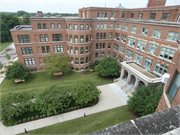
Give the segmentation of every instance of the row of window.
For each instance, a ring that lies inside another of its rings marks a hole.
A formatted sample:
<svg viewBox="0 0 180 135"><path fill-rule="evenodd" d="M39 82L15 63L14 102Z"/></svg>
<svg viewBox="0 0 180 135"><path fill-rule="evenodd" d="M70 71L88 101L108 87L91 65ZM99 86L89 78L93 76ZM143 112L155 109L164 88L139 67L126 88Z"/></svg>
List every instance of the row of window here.
<svg viewBox="0 0 180 135"><path fill-rule="evenodd" d="M105 49L105 43L96 43L96 49ZM108 49L112 48L111 47L111 42L109 42L108 45Z"/></svg>
<svg viewBox="0 0 180 135"><path fill-rule="evenodd" d="M91 57L89 56L90 57L80 58L75 58L75 64L86 64L91 61ZM69 57L69 62L71 62L71 64L74 64L74 58L73 57Z"/></svg>
<svg viewBox="0 0 180 135"><path fill-rule="evenodd" d="M81 35L80 36L80 43L82 43L86 42L86 43L91 41L91 34L89 35L85 35L87 36ZM72 35L67 35L67 41L71 42L72 44ZM78 35L74 35L74 43L78 43ZM84 42L84 38L85 36L85 40Z"/></svg>
<svg viewBox="0 0 180 135"><path fill-rule="evenodd" d="M78 55L79 53L79 48L80 50L80 54L84 54L84 52L86 53L90 53L91 51L91 46L87 46L85 47L79 47L81 48L77 47L74 47L74 54ZM73 47L71 47L67 46L67 52L73 54ZM84 49L85 49L86 50L84 50Z"/></svg>
<svg viewBox="0 0 180 135"><path fill-rule="evenodd" d="M98 12L97 14L97 18L108 18L108 13L105 13L101 12L103 13ZM111 13L111 18L114 18L114 13Z"/></svg>

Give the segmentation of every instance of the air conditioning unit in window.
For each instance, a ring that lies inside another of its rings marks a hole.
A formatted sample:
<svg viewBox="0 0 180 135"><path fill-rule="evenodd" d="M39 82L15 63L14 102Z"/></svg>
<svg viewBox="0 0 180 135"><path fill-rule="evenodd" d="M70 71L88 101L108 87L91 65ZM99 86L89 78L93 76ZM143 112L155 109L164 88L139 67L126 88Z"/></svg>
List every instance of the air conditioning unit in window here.
<svg viewBox="0 0 180 135"><path fill-rule="evenodd" d="M91 26L90 29L91 31Z"/></svg>
<svg viewBox="0 0 180 135"><path fill-rule="evenodd" d="M162 77L161 82L162 82L166 84L167 84L168 81L170 77L170 74L165 73Z"/></svg>
<svg viewBox="0 0 180 135"><path fill-rule="evenodd" d="M116 40L116 39L117 38L113 39Z"/></svg>

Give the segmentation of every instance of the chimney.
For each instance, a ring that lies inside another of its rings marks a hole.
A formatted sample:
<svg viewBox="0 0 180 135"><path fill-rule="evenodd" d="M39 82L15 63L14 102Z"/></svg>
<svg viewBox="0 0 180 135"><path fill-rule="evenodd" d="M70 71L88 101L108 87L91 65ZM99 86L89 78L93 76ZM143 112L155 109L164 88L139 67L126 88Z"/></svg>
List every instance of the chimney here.
<svg viewBox="0 0 180 135"><path fill-rule="evenodd" d="M41 11L37 11L37 15L40 17L43 17L43 12Z"/></svg>

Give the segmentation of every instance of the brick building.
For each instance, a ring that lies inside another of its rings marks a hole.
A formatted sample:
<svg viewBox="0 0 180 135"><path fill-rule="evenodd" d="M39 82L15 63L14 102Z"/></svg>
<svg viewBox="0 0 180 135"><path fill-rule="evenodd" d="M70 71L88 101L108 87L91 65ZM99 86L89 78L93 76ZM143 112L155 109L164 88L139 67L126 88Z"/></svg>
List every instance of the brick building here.
<svg viewBox="0 0 180 135"><path fill-rule="evenodd" d="M11 31L12 36L20 62L24 64L31 69L31 72L36 71L43 71L45 66L44 57L50 55L50 53L57 53L60 55L67 55L71 64L71 69L75 71L81 71L86 69L97 60L99 60L103 57L110 56L117 58L120 64L124 61L133 61L140 66L155 76L161 77L165 73L173 74L175 71L175 65L177 68L177 62L180 58L179 57L178 43L176 41L179 35L180 29L180 5L172 6L165 6L166 0L162 1L158 0L155 1L149 0L146 8L127 9L120 5L115 8L95 7L79 8L79 17L65 17L57 16L55 17L43 16L42 12L38 11L38 15L35 17L30 17L31 25L27 25L15 26ZM126 71L125 72L122 77L127 76ZM156 80L151 79L152 82Z"/></svg>

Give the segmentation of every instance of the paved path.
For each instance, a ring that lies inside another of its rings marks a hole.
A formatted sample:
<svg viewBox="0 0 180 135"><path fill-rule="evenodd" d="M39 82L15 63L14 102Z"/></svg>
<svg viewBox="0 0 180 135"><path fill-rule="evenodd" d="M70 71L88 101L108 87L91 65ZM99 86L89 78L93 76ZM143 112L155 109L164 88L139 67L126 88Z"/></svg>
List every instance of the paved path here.
<svg viewBox="0 0 180 135"><path fill-rule="evenodd" d="M88 115L104 111L114 108L122 106L127 104L127 102L126 100L128 99L126 94L118 87L124 84L120 81L118 83L114 83L100 86L96 86L101 90L102 93L100 94L99 103L94 106L66 113L57 115L42 119L33 121L32 122L28 122L24 124L20 124L15 126L7 127L5 127L0 121L0 131L1 135L5 135L9 134L10 135L22 133L24 132L24 128L28 129L26 130L28 131L44 127L48 126L62 122L74 119L79 118L84 116L84 112L87 116Z"/></svg>

